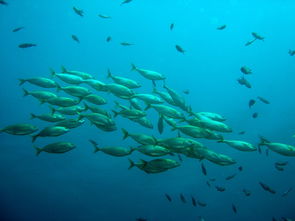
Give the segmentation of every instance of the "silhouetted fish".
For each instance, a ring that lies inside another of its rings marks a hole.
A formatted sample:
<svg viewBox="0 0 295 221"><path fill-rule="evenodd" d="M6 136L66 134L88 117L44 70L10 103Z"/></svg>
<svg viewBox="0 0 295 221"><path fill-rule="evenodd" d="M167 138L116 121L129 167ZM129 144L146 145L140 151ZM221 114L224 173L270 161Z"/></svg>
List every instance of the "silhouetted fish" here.
<svg viewBox="0 0 295 221"><path fill-rule="evenodd" d="M244 189L242 190L245 195L246 196L250 196L251 195L251 191L246 189Z"/></svg>
<svg viewBox="0 0 295 221"><path fill-rule="evenodd" d="M181 201L184 203L186 203L186 200L183 194L181 192L180 197Z"/></svg>
<svg viewBox="0 0 295 221"><path fill-rule="evenodd" d="M123 46L130 46L135 45L133 43L125 42L123 42L119 43Z"/></svg>
<svg viewBox="0 0 295 221"><path fill-rule="evenodd" d="M0 4L4 5L8 5L8 3L6 1L2 0L0 0Z"/></svg>
<svg viewBox="0 0 295 221"><path fill-rule="evenodd" d="M256 112L254 113L253 113L252 117L255 118L259 117L258 116L258 113Z"/></svg>
<svg viewBox="0 0 295 221"><path fill-rule="evenodd" d="M71 35L71 38L78 43L80 43L80 41L76 35Z"/></svg>
<svg viewBox="0 0 295 221"><path fill-rule="evenodd" d="M237 134L242 135L246 133L247 132L243 131L241 131Z"/></svg>
<svg viewBox="0 0 295 221"><path fill-rule="evenodd" d="M164 129L164 120L162 116L160 116L158 122L158 130L160 134L162 134Z"/></svg>
<svg viewBox="0 0 295 221"><path fill-rule="evenodd" d="M260 96L256 97L261 101L266 104L270 104L270 102L266 99Z"/></svg>
<svg viewBox="0 0 295 221"><path fill-rule="evenodd" d="M226 25L222 25L222 26L217 27L217 30L224 30L226 27Z"/></svg>
<svg viewBox="0 0 295 221"><path fill-rule="evenodd" d="M285 197L294 189L291 187L280 196Z"/></svg>
<svg viewBox="0 0 295 221"><path fill-rule="evenodd" d="M112 39L111 35L110 37L109 35L106 39L107 42L110 42Z"/></svg>
<svg viewBox="0 0 295 221"><path fill-rule="evenodd" d="M180 154L177 154L178 158L182 163L183 161L183 160Z"/></svg>
<svg viewBox="0 0 295 221"><path fill-rule="evenodd" d="M195 208L197 205L197 203L194 197L192 196L191 195L192 203L192 204Z"/></svg>
<svg viewBox="0 0 295 221"><path fill-rule="evenodd" d="M170 203L172 200L171 196L166 193L165 192L165 196Z"/></svg>
<svg viewBox="0 0 295 221"><path fill-rule="evenodd" d="M185 52L185 51L181 46L177 45L175 45L176 50L179 52L184 54Z"/></svg>
<svg viewBox="0 0 295 221"><path fill-rule="evenodd" d="M25 43L21 44L17 47L22 48L28 48L37 46L37 44L29 43Z"/></svg>
<svg viewBox="0 0 295 221"><path fill-rule="evenodd" d="M244 169L242 168L244 167L240 166L238 167L239 171L242 171Z"/></svg>
<svg viewBox="0 0 295 221"><path fill-rule="evenodd" d="M171 23L170 26L170 27L171 32L174 28L174 23Z"/></svg>
<svg viewBox="0 0 295 221"><path fill-rule="evenodd" d="M274 194L277 192L271 188L266 184L261 182L259 182L260 186L266 191L271 193Z"/></svg>
<svg viewBox="0 0 295 221"><path fill-rule="evenodd" d="M254 99L250 99L252 100L249 100L249 101L248 105L250 109L256 102Z"/></svg>
<svg viewBox="0 0 295 221"><path fill-rule="evenodd" d="M256 38L250 41L246 42L245 46L249 46L250 45L257 40Z"/></svg>
<svg viewBox="0 0 295 221"><path fill-rule="evenodd" d="M121 4L121 5L126 4L132 2L132 0L124 0Z"/></svg>
<svg viewBox="0 0 295 221"><path fill-rule="evenodd" d="M220 192L223 192L227 189L225 187L219 186L215 186L216 190Z"/></svg>
<svg viewBox="0 0 295 221"><path fill-rule="evenodd" d="M233 174L231 175L230 175L225 178L226 180L230 180L234 178L237 174Z"/></svg>
<svg viewBox="0 0 295 221"><path fill-rule="evenodd" d="M202 162L201 165L202 173L206 176L207 175L207 171L206 168Z"/></svg>
<svg viewBox="0 0 295 221"><path fill-rule="evenodd" d="M25 28L23 27L19 27L14 29L13 28L12 32L17 32Z"/></svg>
<svg viewBox="0 0 295 221"><path fill-rule="evenodd" d="M210 187L211 187L211 185L209 181L206 181L207 186Z"/></svg>
<svg viewBox="0 0 295 221"><path fill-rule="evenodd" d="M288 163L288 161L279 161L274 163L277 165L280 166L286 166Z"/></svg>
<svg viewBox="0 0 295 221"><path fill-rule="evenodd" d="M235 205L233 203L232 205L232 209L235 214L237 213L237 209Z"/></svg>
<svg viewBox="0 0 295 221"><path fill-rule="evenodd" d="M81 10L75 7L73 7L74 12L78 15L82 17L84 16L84 14L83 10Z"/></svg>
<svg viewBox="0 0 295 221"><path fill-rule="evenodd" d="M197 204L202 207L206 207L207 205L207 203L199 201L200 200L197 200Z"/></svg>
<svg viewBox="0 0 295 221"><path fill-rule="evenodd" d="M189 94L191 92L188 90L189 89L183 91L184 94Z"/></svg>

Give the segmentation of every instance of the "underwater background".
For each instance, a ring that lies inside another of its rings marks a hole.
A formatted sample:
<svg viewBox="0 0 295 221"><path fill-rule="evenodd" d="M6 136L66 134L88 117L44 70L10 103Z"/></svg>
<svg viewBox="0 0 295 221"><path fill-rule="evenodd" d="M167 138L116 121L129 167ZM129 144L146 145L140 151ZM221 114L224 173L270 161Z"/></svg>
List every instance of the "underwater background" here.
<svg viewBox="0 0 295 221"><path fill-rule="evenodd" d="M290 0L263 0L259 1L217 0L202 1L190 0L152 0L148 1L136 0L122 6L120 0L74 0L62 1L58 0L26 1L7 0L8 5L0 5L0 55L1 79L0 83L1 127L15 123L28 122L43 127L49 124L36 119L30 121L30 113L49 113L48 105L41 105L31 97L23 97L22 87L31 90L37 88L29 83L20 87L17 79L35 77L50 77L49 67L59 71L62 65L69 69L91 73L95 78L104 82L112 82L106 77L108 68L117 75L134 79L143 86L136 91L150 94L153 87L151 82L130 69L132 64L165 74L167 85L179 92L187 89L191 92L185 98L195 111L206 111L218 113L227 118L226 123L233 128L233 133L223 134L225 138L245 140L257 146L260 134L272 141L294 145L295 101L295 57L289 55L288 50L295 49L295 2ZM284 217L295 219L294 190L286 198L280 195L295 185L295 162L292 157L286 157L270 151L269 156L265 155L265 146L261 154L254 152L241 152L215 141L200 140L209 148L230 156L238 162L234 165L223 167L204 160L207 170L207 176L203 176L199 160L185 157L180 167L159 174L147 174L137 168L129 169L128 157L134 160L151 158L136 152L126 157L115 157L99 152L94 154L89 139L94 139L101 146L115 145L129 147L138 145L131 139L122 140L121 127L133 133L144 133L160 138L177 136L177 132L171 130L169 126L165 125L164 133L160 135L157 129L158 116L155 111L147 111L154 126L152 131L119 116L115 119L118 130L109 133L97 129L88 122L58 138L40 138L33 145L30 136L16 136L0 133L0 198L1 220L9 221L56 220L135 220L139 218L154 221L200 220L202 216L206 221L263 220ZM78 146L72 151L61 155L42 153L37 158L33 146L41 147L60 140L69 140ZM241 75L240 68L245 65L251 67L253 74L246 77L253 85L250 89L238 84L237 80ZM105 93L104 97L108 100L107 109L114 109L114 99L127 106L126 101ZM266 97L271 103L267 105L258 102L250 109L247 102L258 96ZM220 192L206 184L207 178L216 178L216 184L226 187L226 191ZM258 41L246 47L245 43L252 39L251 32L257 32L265 37L265 41ZM265 182L276 190L277 194L265 193L258 182ZM277 171L274 166L275 161L288 161L285 171ZM191 195L206 203L207 207L191 206ZM36 43L36 47L22 49L17 46L25 42ZM244 168L233 180L224 180L227 176L237 172L240 165ZM84 10L83 18L72 11L74 6ZM252 191L251 196L247 197L242 192L243 187ZM179 53L174 45L181 45L186 53ZM98 18L98 14L111 15L111 19ZM123 47L119 42L130 42L135 45ZM180 193L186 197L187 202L183 203L179 198ZM71 35L79 36L80 43L73 41ZM215 28L224 24L228 25L223 31ZM12 32L14 28L22 26L24 30ZM172 197L172 203L166 199L165 192ZM172 32L169 28L171 22L176 24ZM232 204L236 205L237 213L232 212ZM157 82L157 88L162 89L162 82ZM112 41L106 42L107 36L112 36ZM257 118L251 117L254 112L259 113ZM239 135L238 131L246 131L245 135Z"/></svg>

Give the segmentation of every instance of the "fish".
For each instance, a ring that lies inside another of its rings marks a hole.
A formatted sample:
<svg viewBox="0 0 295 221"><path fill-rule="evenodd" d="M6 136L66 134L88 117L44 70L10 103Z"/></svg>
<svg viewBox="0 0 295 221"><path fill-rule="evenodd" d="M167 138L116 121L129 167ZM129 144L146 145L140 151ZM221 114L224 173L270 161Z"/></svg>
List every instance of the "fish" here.
<svg viewBox="0 0 295 221"><path fill-rule="evenodd" d="M197 206L197 202L195 198L192 196L191 195L192 204L195 208Z"/></svg>
<svg viewBox="0 0 295 221"><path fill-rule="evenodd" d="M170 26L170 27L171 32L174 28L174 23L171 23Z"/></svg>
<svg viewBox="0 0 295 221"><path fill-rule="evenodd" d="M64 127L56 126L50 126L46 127L37 134L32 136L32 142L35 142L38 137L53 137L62 135L70 131L69 130L69 129Z"/></svg>
<svg viewBox="0 0 295 221"><path fill-rule="evenodd" d="M250 196L251 195L251 191L247 189L244 189L242 190L245 195L246 196Z"/></svg>
<svg viewBox="0 0 295 221"><path fill-rule="evenodd" d="M235 205L233 203L232 205L232 209L235 214L237 213L237 209Z"/></svg>
<svg viewBox="0 0 295 221"><path fill-rule="evenodd" d="M252 114L252 118L257 118L258 117L258 113L256 112Z"/></svg>
<svg viewBox="0 0 295 221"><path fill-rule="evenodd" d="M27 91L27 90L23 88L23 92L24 92L23 96L25 97L26 96L30 96L28 95L32 96L40 101L41 104L49 100L49 99L56 98L57 96L57 95L48 91Z"/></svg>
<svg viewBox="0 0 295 221"><path fill-rule="evenodd" d="M207 205L207 203L197 200L197 204L202 207L206 207Z"/></svg>
<svg viewBox="0 0 295 221"><path fill-rule="evenodd" d="M230 180L234 178L237 174L236 173L231 175L230 175L225 178L225 180Z"/></svg>
<svg viewBox="0 0 295 221"><path fill-rule="evenodd" d="M121 4L121 5L126 4L132 2L132 0L124 0Z"/></svg>
<svg viewBox="0 0 295 221"><path fill-rule="evenodd" d="M170 169L178 167L180 165L177 161L169 159L161 158L157 159L155 159L150 161L140 160L140 161L136 163L129 159L129 163L130 163L129 169L133 168L134 166L143 171L149 174L159 173L164 172Z"/></svg>
<svg viewBox="0 0 295 221"><path fill-rule="evenodd" d="M31 119L35 119L36 118L44 121L56 123L57 122L62 121L66 119L63 115L59 114L44 114L38 115L31 113Z"/></svg>
<svg viewBox="0 0 295 221"><path fill-rule="evenodd" d="M269 149L266 149L265 152L266 156L269 156Z"/></svg>
<svg viewBox="0 0 295 221"><path fill-rule="evenodd" d="M190 92L190 90L186 89L187 90L183 90L183 93L188 95Z"/></svg>
<svg viewBox="0 0 295 221"><path fill-rule="evenodd" d="M90 74L85 72L73 70L69 70L66 68L64 67L66 66L61 66L62 73L70 74L76 76L77 76L83 79L84 80L95 80L93 79L94 77ZM81 83L88 83L85 81L83 82Z"/></svg>
<svg viewBox="0 0 295 221"><path fill-rule="evenodd" d="M164 121L162 116L160 116L158 122L158 130L160 134L162 134L164 130Z"/></svg>
<svg viewBox="0 0 295 221"><path fill-rule="evenodd" d="M172 202L172 200L171 196L166 193L165 194L166 199L170 202Z"/></svg>
<svg viewBox="0 0 295 221"><path fill-rule="evenodd" d="M52 153L56 154L60 154L73 150L76 146L75 144L68 142L58 142L50 144L49 144L41 148L35 146L34 148L36 149L36 156L37 156L42 152Z"/></svg>
<svg viewBox="0 0 295 221"><path fill-rule="evenodd" d="M139 98L138 99L143 101L147 104L151 105L152 104L162 104L164 102L160 97L150 94L136 94L131 97L135 98Z"/></svg>
<svg viewBox="0 0 295 221"><path fill-rule="evenodd" d="M75 7L73 7L74 12L78 15L82 17L84 16L84 14L83 10L79 9Z"/></svg>
<svg viewBox="0 0 295 221"><path fill-rule="evenodd" d="M108 15L100 14L98 14L99 17L105 19L111 19L112 17Z"/></svg>
<svg viewBox="0 0 295 221"><path fill-rule="evenodd" d="M0 0L0 4L3 5L8 5L8 3L6 1L2 0Z"/></svg>
<svg viewBox="0 0 295 221"><path fill-rule="evenodd" d="M155 157L166 156L164 155L170 154L170 155L172 154L170 150L164 147L157 145L142 145L138 147L137 146L136 150L148 156Z"/></svg>
<svg viewBox="0 0 295 221"><path fill-rule="evenodd" d="M128 42L127 42L121 42L120 44L123 46L131 46L135 44Z"/></svg>
<svg viewBox="0 0 295 221"><path fill-rule="evenodd" d="M246 75L251 74L252 74L252 70L248 67L246 66L242 66L240 69L242 73Z"/></svg>
<svg viewBox="0 0 295 221"><path fill-rule="evenodd" d="M288 165L288 161L278 161L274 163L276 164L275 165L281 166L285 166Z"/></svg>
<svg viewBox="0 0 295 221"><path fill-rule="evenodd" d="M250 109L256 102L254 99L250 99L252 100L249 100L249 101L248 105Z"/></svg>
<svg viewBox="0 0 295 221"><path fill-rule="evenodd" d="M183 160L180 154L177 154L179 161L183 162Z"/></svg>
<svg viewBox="0 0 295 221"><path fill-rule="evenodd" d="M15 124L9 125L5 127L0 129L0 133L4 132L8 134L15 135L29 135L37 131L38 129L39 128L35 126L30 124L25 123L21 123L19 124Z"/></svg>
<svg viewBox="0 0 295 221"><path fill-rule="evenodd" d="M109 35L106 39L107 42L110 42L112 39L111 35L110 37Z"/></svg>
<svg viewBox="0 0 295 221"><path fill-rule="evenodd" d="M245 43L245 46L248 46L255 42L257 39L256 38L252 40Z"/></svg>
<svg viewBox="0 0 295 221"><path fill-rule="evenodd" d="M83 97L83 101L84 100L93 104L98 105L103 105L107 103L107 100L104 98L98 95L94 94L90 94L88 95Z"/></svg>
<svg viewBox="0 0 295 221"><path fill-rule="evenodd" d="M188 111L188 107L186 105L184 97L178 93L178 92L164 84L163 86L167 91L168 93L171 97L175 104L175 106L177 106L181 108L182 110L187 111Z"/></svg>
<svg viewBox="0 0 295 221"><path fill-rule="evenodd" d="M259 33L253 32L251 33L254 38L258 40L264 40L265 38L258 34Z"/></svg>
<svg viewBox="0 0 295 221"><path fill-rule="evenodd" d="M186 52L181 46L177 45L175 45L176 50L181 53L184 54Z"/></svg>
<svg viewBox="0 0 295 221"><path fill-rule="evenodd" d="M89 140L89 141L94 147L94 153L101 151L109 155L117 157L121 157L126 156L131 154L135 149L131 148L127 148L118 146L114 146L104 147L102 148L98 147L98 146L97 142L93 140Z"/></svg>
<svg viewBox="0 0 295 221"><path fill-rule="evenodd" d="M11 31L13 32L17 32L25 28L22 26L20 27L15 28Z"/></svg>
<svg viewBox="0 0 295 221"><path fill-rule="evenodd" d="M208 117L200 116L202 117L197 117L189 119L186 119L186 120L190 125L199 127L204 128L209 130L221 132L228 133L232 132L232 128L225 124L225 123L218 121L213 120L210 118L206 118Z"/></svg>
<svg viewBox="0 0 295 221"><path fill-rule="evenodd" d="M284 167L280 166L275 164L275 168L279 171L284 171ZM268 149L267 148L267 150L268 150Z"/></svg>
<svg viewBox="0 0 295 221"><path fill-rule="evenodd" d="M290 145L281 143L273 143L266 140L265 138L261 137L260 136L260 140L261 140L259 145L263 146L263 145L268 147L271 150L281 155L293 157L295 156L295 146Z"/></svg>
<svg viewBox="0 0 295 221"><path fill-rule="evenodd" d="M220 192L223 192L227 189L225 187L219 186L215 186L216 190Z"/></svg>
<svg viewBox="0 0 295 221"><path fill-rule="evenodd" d="M217 29L218 30L223 30L228 26L224 25L220 25L222 26L218 26Z"/></svg>
<svg viewBox="0 0 295 221"><path fill-rule="evenodd" d="M70 95L75 97L83 99L85 97L91 94L91 91L87 88L79 86L68 86L64 87L58 86L57 89L57 91L60 91L61 90Z"/></svg>
<svg viewBox="0 0 295 221"><path fill-rule="evenodd" d="M289 194L293 189L291 186L289 189L284 192L281 196L282 197L286 197L288 194L289 196Z"/></svg>
<svg viewBox="0 0 295 221"><path fill-rule="evenodd" d="M105 90L120 98L125 99L130 99L134 97L136 97L134 91L131 89L123 85L115 83L110 83L112 84L108 84L104 85Z"/></svg>
<svg viewBox="0 0 295 221"><path fill-rule="evenodd" d="M210 187L211 187L211 185L209 181L206 181L207 186Z"/></svg>
<svg viewBox="0 0 295 221"><path fill-rule="evenodd" d="M239 166L238 169L239 171L243 171L243 167L241 166Z"/></svg>
<svg viewBox="0 0 295 221"><path fill-rule="evenodd" d="M50 106L49 108L51 109L51 113L54 114L56 112L66 115L76 115L80 113L89 109L89 107L88 106L84 108L80 106L74 105L76 106L64 107L58 107L58 108Z"/></svg>
<svg viewBox="0 0 295 221"><path fill-rule="evenodd" d="M260 185L263 189L264 190L273 194L276 194L276 191L266 184L262 182L259 182Z"/></svg>
<svg viewBox="0 0 295 221"><path fill-rule="evenodd" d="M291 50L291 48L288 52L288 53L290 56L294 56L295 54L295 50Z"/></svg>
<svg viewBox="0 0 295 221"><path fill-rule="evenodd" d="M66 97L54 97L52 98L51 98L45 101L46 102L52 105L55 105L61 107L69 107L77 105L80 101L81 100L76 100Z"/></svg>
<svg viewBox="0 0 295 221"><path fill-rule="evenodd" d="M202 162L201 165L202 173L206 176L207 175L207 171L205 166Z"/></svg>
<svg viewBox="0 0 295 221"><path fill-rule="evenodd" d="M143 134L137 134L129 133L126 129L122 128L123 137L123 141L124 140L129 137L130 137L135 141L142 145L156 145L157 143L157 139L154 137L149 135Z"/></svg>
<svg viewBox="0 0 295 221"><path fill-rule="evenodd" d="M244 141L234 140L223 140L223 139L216 142L220 143L224 143L240 151L256 151L257 149L257 148L253 146L253 145L249 143Z"/></svg>
<svg viewBox="0 0 295 221"><path fill-rule="evenodd" d="M266 104L270 104L270 102L266 99L260 96L257 96L258 99L262 102Z"/></svg>
<svg viewBox="0 0 295 221"><path fill-rule="evenodd" d="M180 196L180 200L184 203L186 203L187 202L183 194L181 192Z"/></svg>
<svg viewBox="0 0 295 221"><path fill-rule="evenodd" d="M153 82L154 87L155 85L155 81L158 80L164 80L167 78L164 75L158 72L150 70L139 68L137 67L133 64L131 64L132 68L131 67L131 71L136 71L140 74L147 79L152 80Z"/></svg>
<svg viewBox="0 0 295 221"><path fill-rule="evenodd" d="M23 43L18 45L19 48L24 48L22 49L27 48L36 47L37 45L38 44L30 43Z"/></svg>
<svg viewBox="0 0 295 221"><path fill-rule="evenodd" d="M245 131L241 131L237 134L242 135L243 135L247 132Z"/></svg>
<svg viewBox="0 0 295 221"><path fill-rule="evenodd" d="M147 219L143 218L136 218L136 221L147 221Z"/></svg>
<svg viewBox="0 0 295 221"><path fill-rule="evenodd" d="M40 87L47 88L55 88L59 85L53 80L48 78L40 77L36 77L34 78L18 79L19 80L19 84L20 86L27 82L29 82L29 83Z"/></svg>
<svg viewBox="0 0 295 221"><path fill-rule="evenodd" d="M78 43L80 43L80 42L79 38L75 35L71 35L71 38Z"/></svg>
<svg viewBox="0 0 295 221"><path fill-rule="evenodd" d="M52 77L57 77L64 82L70 84L78 85L85 82L86 80L85 81L82 77L75 75L67 73L57 73L52 69L50 69Z"/></svg>
<svg viewBox="0 0 295 221"><path fill-rule="evenodd" d="M236 161L232 158L226 155L217 153L215 151L208 149L202 149L202 155L205 159L209 160L209 161L222 166L227 166L231 165L236 164Z"/></svg>
<svg viewBox="0 0 295 221"><path fill-rule="evenodd" d="M176 119L185 120L185 118L184 114L173 108L172 107L161 104L147 104L147 107L144 109L147 110L150 108L154 108L159 114L162 118L167 117L165 118L169 118ZM158 103L162 101L161 98ZM148 100L146 100L146 103L148 103ZM155 101L156 101L156 99L154 99Z"/></svg>
<svg viewBox="0 0 295 221"><path fill-rule="evenodd" d="M189 113L191 114L200 119L200 118L205 117L212 119L210 120L218 121L222 122L226 120L227 119L223 116L217 113L209 112L196 112L198 113L191 112L193 113Z"/></svg>
<svg viewBox="0 0 295 221"><path fill-rule="evenodd" d="M237 79L238 83L247 87L248 88L252 88L252 86L248 80L246 80L246 77L245 79L243 75L241 78Z"/></svg>
<svg viewBox="0 0 295 221"><path fill-rule="evenodd" d="M111 69L108 69L108 73L107 77L112 79L115 83L119 84L131 89L137 88L142 87L140 86L142 85L137 82L128 78L117 76L113 75L110 70Z"/></svg>
<svg viewBox="0 0 295 221"><path fill-rule="evenodd" d="M70 129L76 128L82 125L85 121L86 120L72 119L66 119L64 120L59 122L54 125L57 126L64 127Z"/></svg>

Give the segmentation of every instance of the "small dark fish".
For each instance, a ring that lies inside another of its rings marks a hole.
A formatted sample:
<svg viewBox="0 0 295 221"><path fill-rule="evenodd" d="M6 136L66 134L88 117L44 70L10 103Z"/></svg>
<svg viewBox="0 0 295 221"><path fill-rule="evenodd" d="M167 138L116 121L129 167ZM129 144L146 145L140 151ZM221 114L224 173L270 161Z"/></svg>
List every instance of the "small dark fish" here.
<svg viewBox="0 0 295 221"><path fill-rule="evenodd" d="M8 3L3 0L0 0L0 4L4 5L8 5Z"/></svg>
<svg viewBox="0 0 295 221"><path fill-rule="evenodd" d="M101 18L106 19L111 19L111 16L101 14L97 15Z"/></svg>
<svg viewBox="0 0 295 221"><path fill-rule="evenodd" d="M275 168L279 171L284 171L284 167L280 166L275 164Z"/></svg>
<svg viewBox="0 0 295 221"><path fill-rule="evenodd" d="M201 165L202 173L206 176L207 175L207 171L205 166L202 162Z"/></svg>
<svg viewBox="0 0 295 221"><path fill-rule="evenodd" d="M247 132L243 131L241 131L237 134L242 135L246 133Z"/></svg>
<svg viewBox="0 0 295 221"><path fill-rule="evenodd" d="M294 56L295 54L295 50L289 50L288 52L290 56Z"/></svg>
<svg viewBox="0 0 295 221"><path fill-rule="evenodd" d="M169 202L172 202L172 200L171 196L165 193L165 196Z"/></svg>
<svg viewBox="0 0 295 221"><path fill-rule="evenodd" d="M185 52L185 51L181 46L177 45L175 45L176 50L179 52L184 54Z"/></svg>
<svg viewBox="0 0 295 221"><path fill-rule="evenodd" d="M192 203L192 204L195 208L197 205L196 199L192 196L191 195Z"/></svg>
<svg viewBox="0 0 295 221"><path fill-rule="evenodd" d="M252 70L248 67L246 66L242 66L240 69L242 73L248 75L248 74L252 74Z"/></svg>
<svg viewBox="0 0 295 221"><path fill-rule="evenodd" d="M255 38L254 40L246 42L245 46L249 46L250 45L258 39Z"/></svg>
<svg viewBox="0 0 295 221"><path fill-rule="evenodd" d="M111 35L110 37L109 35L106 39L107 42L110 42L112 39Z"/></svg>
<svg viewBox="0 0 295 221"><path fill-rule="evenodd" d="M252 36L256 39L261 40L263 40L266 39L255 32L252 32Z"/></svg>
<svg viewBox="0 0 295 221"><path fill-rule="evenodd" d="M271 193L274 194L277 192L266 184L261 182L259 182L260 186L266 191Z"/></svg>
<svg viewBox="0 0 295 221"><path fill-rule="evenodd" d="M79 9L78 9L75 7L73 7L74 12L78 15L82 17L84 16L84 14L83 10Z"/></svg>
<svg viewBox="0 0 295 221"><path fill-rule="evenodd" d="M279 161L274 163L279 166L284 166L288 165L288 161Z"/></svg>
<svg viewBox="0 0 295 221"><path fill-rule="evenodd" d="M280 196L285 197L294 189L291 187Z"/></svg>
<svg viewBox="0 0 295 221"><path fill-rule="evenodd" d="M226 180L230 180L234 178L237 174L233 174L231 175L230 175L225 178Z"/></svg>
<svg viewBox="0 0 295 221"><path fill-rule="evenodd" d="M160 116L158 122L158 130L160 134L162 134L164 130L164 120L162 116Z"/></svg>
<svg viewBox="0 0 295 221"><path fill-rule="evenodd" d="M270 102L266 99L260 96L256 97L262 102L266 104L270 104Z"/></svg>
<svg viewBox="0 0 295 221"><path fill-rule="evenodd" d="M147 221L147 219L143 218L136 218L136 221Z"/></svg>
<svg viewBox="0 0 295 221"><path fill-rule="evenodd" d="M259 145L258 144L257 149L259 153L260 155L262 151L261 150L261 146Z"/></svg>
<svg viewBox="0 0 295 221"><path fill-rule="evenodd" d="M133 43L125 42L123 42L119 43L123 46L130 46L135 45Z"/></svg>
<svg viewBox="0 0 295 221"><path fill-rule="evenodd" d="M121 4L121 5L132 2L132 0L124 0Z"/></svg>
<svg viewBox="0 0 295 221"><path fill-rule="evenodd" d="M226 25L222 25L222 26L217 27L217 30L224 30L226 27Z"/></svg>
<svg viewBox="0 0 295 221"><path fill-rule="evenodd" d="M235 205L233 203L232 205L232 209L235 214L237 213L237 209Z"/></svg>
<svg viewBox="0 0 295 221"><path fill-rule="evenodd" d="M250 101L249 99L248 105L250 109L256 102L254 99L252 99Z"/></svg>
<svg viewBox="0 0 295 221"><path fill-rule="evenodd" d="M185 94L189 94L190 92L190 90L186 89L188 90L184 90L183 93Z"/></svg>
<svg viewBox="0 0 295 221"><path fill-rule="evenodd" d="M180 194L180 198L183 203L186 203L186 200L183 194Z"/></svg>
<svg viewBox="0 0 295 221"><path fill-rule="evenodd" d="M243 171L243 167L241 166L239 166L238 169L239 171Z"/></svg>
<svg viewBox="0 0 295 221"><path fill-rule="evenodd" d="M174 23L171 23L170 26L170 27L171 32L174 28Z"/></svg>
<svg viewBox="0 0 295 221"><path fill-rule="evenodd" d="M211 185L209 181L206 181L207 186L210 187L211 187Z"/></svg>
<svg viewBox="0 0 295 221"><path fill-rule="evenodd" d="M251 195L251 191L246 189L244 189L242 190L245 195L246 196L250 196Z"/></svg>
<svg viewBox="0 0 295 221"><path fill-rule="evenodd" d="M256 112L254 113L253 113L252 117L255 118L259 117L258 116L258 113Z"/></svg>
<svg viewBox="0 0 295 221"><path fill-rule="evenodd" d="M216 190L220 192L223 192L227 189L225 187L219 186L215 186Z"/></svg>
<svg viewBox="0 0 295 221"><path fill-rule="evenodd" d="M207 205L207 203L199 201L200 200L197 200L197 204L202 207L206 207Z"/></svg>
<svg viewBox="0 0 295 221"><path fill-rule="evenodd" d="M25 43L21 44L17 47L22 48L28 48L37 46L37 44L29 43Z"/></svg>
<svg viewBox="0 0 295 221"><path fill-rule="evenodd" d="M183 160L180 154L177 154L179 161L183 162Z"/></svg>
<svg viewBox="0 0 295 221"><path fill-rule="evenodd" d="M71 38L78 43L80 43L80 41L76 35L71 35Z"/></svg>
<svg viewBox="0 0 295 221"><path fill-rule="evenodd" d="M247 87L248 88L252 88L252 86L249 81L244 78L244 76L240 77L242 78L237 79L238 83L241 85L243 85Z"/></svg>
<svg viewBox="0 0 295 221"><path fill-rule="evenodd" d="M17 32L25 28L23 27L19 27L14 29L13 28L12 32Z"/></svg>

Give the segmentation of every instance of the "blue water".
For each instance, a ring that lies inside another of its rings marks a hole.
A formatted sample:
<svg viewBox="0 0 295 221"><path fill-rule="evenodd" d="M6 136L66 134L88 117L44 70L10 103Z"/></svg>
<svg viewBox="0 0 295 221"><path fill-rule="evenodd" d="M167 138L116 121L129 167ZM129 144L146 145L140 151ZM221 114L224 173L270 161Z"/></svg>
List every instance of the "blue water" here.
<svg viewBox="0 0 295 221"><path fill-rule="evenodd" d="M290 0L279 1L273 0L254 1L222 0L197 1L189 0L152 0L148 1L136 0L120 6L120 0L78 1L42 0L8 1L8 6L0 5L0 65L1 69L0 96L1 127L16 123L28 122L41 127L49 124L38 120L30 120L30 113L42 114L49 111L46 104L40 105L33 97L23 97L17 79L39 76L49 76L49 67L59 70L61 65L73 70L79 70L93 74L99 80L111 83L106 77L108 67L116 74L138 80L143 86L137 92L150 93L153 85L137 73L129 71L132 63L144 68L157 71L167 76L166 84L180 92L189 88L190 95L184 95L195 111L209 111L219 113L227 118L226 123L234 129L233 133L224 135L229 139L241 139L257 145L260 134L275 142L294 144L295 104L294 96L295 68L295 58L288 54L289 49L295 49L295 2ZM147 174L136 168L128 170L128 157L113 157L99 152L94 154L88 139L94 139L102 146L114 145L131 146L137 145L130 138L122 141L121 127L130 131L150 134L160 138L177 135L166 125L164 134L160 135L156 129L158 116L150 109L147 114L154 124L154 130L149 130L121 117L116 118L118 130L110 133L102 132L88 123L59 138L40 138L35 142L38 147L61 140L71 141L78 146L74 151L59 155L42 153L36 158L30 136L16 136L0 133L0 196L1 220L10 221L54 220L89 221L135 220L140 217L153 221L195 221L201 215L206 221L267 220L282 217L295 218L294 191L284 198L280 195L295 184L295 160L270 151L269 156L255 152L241 152L214 141L200 141L215 151L229 155L237 161L237 165L222 167L204 160L208 173L207 177L202 175L199 160L186 158L180 167L158 174ZM254 73L246 78L254 85L250 90L235 81L241 76L240 66L250 66ZM257 96L262 96L270 100L271 104L256 103L252 109L248 109L248 100ZM252 39L251 32L256 32L266 37L264 41L257 41L246 48L243 44ZM210 189L206 184L207 178L216 178L215 184L226 187L226 192L217 192L213 185ZM207 207L192 207L190 200L191 195L207 203ZM274 161L289 161L284 172L279 172L274 167ZM260 181L267 183L278 192L274 195L264 191L259 185ZM100 93L110 101L105 107L110 110L114 108L113 100L120 100L109 94ZM16 46L26 42L37 43L37 47L21 49ZM240 165L245 169L232 180L225 181L225 177L237 172ZM72 11L73 6L83 9L85 14L82 19ZM135 152L129 157L135 160L150 158ZM243 187L251 190L252 196L246 197L242 192ZM113 16L110 20L98 18L98 13ZM185 205L178 199L181 192L188 201ZM183 54L176 51L176 43L187 51ZM120 45L124 41L136 44L127 48ZM79 36L80 45L71 39L72 34ZM24 30L14 33L12 29L24 25ZM165 192L172 196L173 200L170 204L165 197ZM24 89L35 90L36 86L25 84ZM238 213L234 214L231 208L233 202L237 207ZM215 28L224 24L228 26L220 32ZM250 116L256 111L260 115L255 120ZM168 30L171 23L175 24L174 31ZM106 43L107 36L112 36L112 42ZM236 134L243 130L247 132L243 136ZM156 87L161 88L163 83L158 83ZM127 104L123 99L119 102Z"/></svg>

